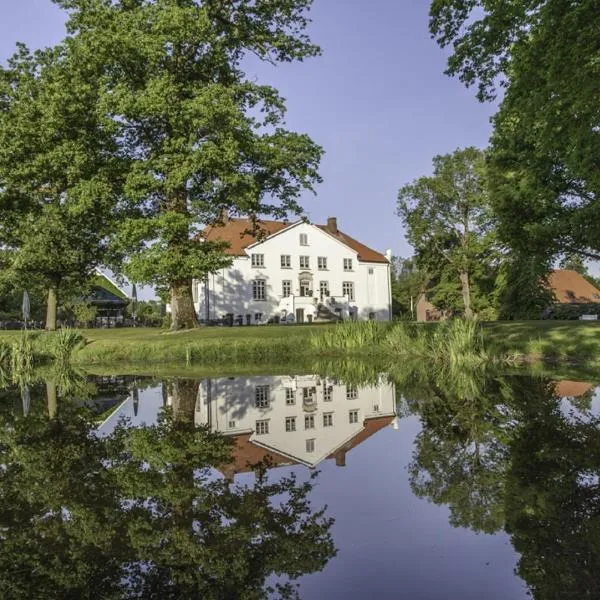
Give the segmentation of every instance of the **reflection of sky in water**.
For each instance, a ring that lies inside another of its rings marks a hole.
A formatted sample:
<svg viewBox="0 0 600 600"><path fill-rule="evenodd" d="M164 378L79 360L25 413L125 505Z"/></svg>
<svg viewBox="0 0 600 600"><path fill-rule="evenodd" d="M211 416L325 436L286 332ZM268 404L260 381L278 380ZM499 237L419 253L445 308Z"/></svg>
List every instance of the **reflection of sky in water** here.
<svg viewBox="0 0 600 600"><path fill-rule="evenodd" d="M387 426L349 451L345 467L337 467L334 460L325 460L318 467L321 474L310 498L314 508L328 506L327 514L337 519L332 530L339 555L330 561L323 572L304 577L301 581L301 597L308 600L325 598L366 599L406 598L412 600L458 599L463 600L519 600L527 598L526 586L514 573L518 558L507 535L502 532L492 536L454 528L449 523L449 512L446 506L437 506L415 496L410 489L407 467L412 458L414 439L421 427L417 417L400 418L398 432ZM105 434L112 430L119 416L129 417L134 424L153 423L164 401L159 387L140 391L138 415L135 419L131 396L103 427ZM305 467L298 465L276 468L270 475L296 473L302 481L310 471ZM254 477L253 473L241 473L235 476L236 483L244 485Z"/></svg>
<svg viewBox="0 0 600 600"><path fill-rule="evenodd" d="M580 397L572 397L574 396L563 397L560 402L560 410L563 417L569 424L584 423L589 423L592 419L596 419L600 418L600 388L595 388L591 393L590 401L584 400Z"/></svg>

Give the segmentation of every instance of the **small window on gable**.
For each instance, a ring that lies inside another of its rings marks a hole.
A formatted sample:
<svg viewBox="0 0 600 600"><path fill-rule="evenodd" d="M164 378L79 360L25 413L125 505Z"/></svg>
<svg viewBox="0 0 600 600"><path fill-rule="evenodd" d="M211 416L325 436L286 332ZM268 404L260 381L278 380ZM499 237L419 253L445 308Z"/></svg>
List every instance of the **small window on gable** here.
<svg viewBox="0 0 600 600"><path fill-rule="evenodd" d="M300 245L303 246L307 246L308 244L308 236L306 233L302 233L299 235Z"/></svg>
<svg viewBox="0 0 600 600"><path fill-rule="evenodd" d="M252 254L251 257L251 263L252 267L264 267L264 254Z"/></svg>
<svg viewBox="0 0 600 600"><path fill-rule="evenodd" d="M352 271L353 269L352 263L352 259L348 258L344 258L343 261L343 270L346 271Z"/></svg>

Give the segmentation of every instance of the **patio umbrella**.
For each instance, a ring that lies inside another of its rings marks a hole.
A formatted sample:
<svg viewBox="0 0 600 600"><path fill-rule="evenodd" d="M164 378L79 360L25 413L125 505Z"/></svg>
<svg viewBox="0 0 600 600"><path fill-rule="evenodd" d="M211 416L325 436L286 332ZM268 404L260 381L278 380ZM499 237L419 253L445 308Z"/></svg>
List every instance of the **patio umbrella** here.
<svg viewBox="0 0 600 600"><path fill-rule="evenodd" d="M27 416L29 412L30 408L30 394L29 387L25 385L22 389L22 396L23 412L24 416Z"/></svg>
<svg viewBox="0 0 600 600"><path fill-rule="evenodd" d="M135 326L136 319L137 297L137 291L136 284L133 284L132 287L131 297L132 301L132 314L134 325Z"/></svg>
<svg viewBox="0 0 600 600"><path fill-rule="evenodd" d="M27 322L30 317L30 300L28 292L25 290L23 294L22 307L22 311L23 317L25 324L25 329L27 329Z"/></svg>

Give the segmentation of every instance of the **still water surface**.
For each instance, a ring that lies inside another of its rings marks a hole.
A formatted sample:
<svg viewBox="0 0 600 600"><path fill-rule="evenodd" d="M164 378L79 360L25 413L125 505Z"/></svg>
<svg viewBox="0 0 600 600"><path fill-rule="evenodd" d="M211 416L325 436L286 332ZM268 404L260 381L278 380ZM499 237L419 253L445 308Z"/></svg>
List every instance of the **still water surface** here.
<svg viewBox="0 0 600 600"><path fill-rule="evenodd" d="M535 600L600 597L600 393L593 383L524 376L392 377L383 374L350 384L339 378L308 374L190 379L103 378L32 382L0 391L0 527L0 595L4 598L258 598L262 597L365 598Z"/></svg>

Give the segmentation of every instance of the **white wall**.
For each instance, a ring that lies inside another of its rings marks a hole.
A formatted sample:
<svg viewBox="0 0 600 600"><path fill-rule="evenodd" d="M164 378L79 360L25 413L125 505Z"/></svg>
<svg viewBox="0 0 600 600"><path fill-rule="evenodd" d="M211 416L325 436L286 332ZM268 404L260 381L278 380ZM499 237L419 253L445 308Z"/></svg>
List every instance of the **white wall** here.
<svg viewBox="0 0 600 600"><path fill-rule="evenodd" d="M385 263L367 263L358 261L357 253L317 227L306 223L299 223L246 250L247 256L234 259L233 265L209 276L209 311L211 319L221 318L226 314L243 315L246 324L246 315L251 315L253 323L257 312L267 317L280 315L283 280L292 280L292 295L300 296L299 277L301 272L309 272L312 276L314 297L319 297L320 281L328 281L331 296L342 297L342 282L349 281L354 282L355 298L354 304L358 311L358 318L367 319L372 312L377 320L389 320L391 315L389 273L389 265ZM252 297L252 280L256 278L262 278L266 281L267 297L265 301L255 301ZM195 282L197 298L196 308L201 318L206 318L205 291L203 282ZM250 257L252 253L264 254L264 268L252 267ZM311 300L305 298L300 301L306 315L315 313L315 307ZM291 255L291 269L282 269L280 256ZM300 255L309 256L309 269L299 269L299 259ZM352 259L353 272L343 271L343 258ZM318 256L327 257L327 270L318 270ZM308 235L308 246L300 246L300 234ZM298 303L289 311L295 313Z"/></svg>
<svg viewBox="0 0 600 600"><path fill-rule="evenodd" d="M250 439L253 443L273 450L309 466L314 466L349 441L364 428L364 421L373 418L395 415L395 386L382 380L378 385L358 387L356 397L347 398L347 386L330 379L314 375L292 377L288 376L271 376L206 379L201 383L196 408L195 419L196 425L209 424L212 430L232 435L253 432ZM257 386L269 386L269 407L257 408L255 404ZM306 410L303 405L303 388L317 388L312 411ZM258 420L269 420L269 434L258 435L255 430ZM286 417L296 417L296 431L286 431ZM286 389L295 389L295 405L286 404ZM333 413L333 425L325 427L323 423L323 413ZM314 429L305 429L305 415L314 415ZM350 424L349 411L358 409L358 422ZM333 388L331 400L325 401L324 391L328 386ZM314 440L314 451L308 453L306 445L308 439Z"/></svg>

